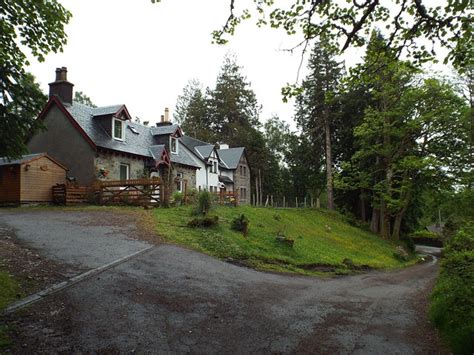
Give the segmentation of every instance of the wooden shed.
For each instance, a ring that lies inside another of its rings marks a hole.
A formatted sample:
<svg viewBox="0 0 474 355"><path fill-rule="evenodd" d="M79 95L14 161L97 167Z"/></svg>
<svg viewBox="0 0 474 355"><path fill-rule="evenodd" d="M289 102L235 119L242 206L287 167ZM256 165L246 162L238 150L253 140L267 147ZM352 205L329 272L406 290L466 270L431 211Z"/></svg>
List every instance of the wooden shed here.
<svg viewBox="0 0 474 355"><path fill-rule="evenodd" d="M0 204L14 204L44 202L52 202L52 187L57 184L64 184L66 181L66 168L45 153L35 154L25 155L16 160L9 160L5 158L0 158Z"/></svg>

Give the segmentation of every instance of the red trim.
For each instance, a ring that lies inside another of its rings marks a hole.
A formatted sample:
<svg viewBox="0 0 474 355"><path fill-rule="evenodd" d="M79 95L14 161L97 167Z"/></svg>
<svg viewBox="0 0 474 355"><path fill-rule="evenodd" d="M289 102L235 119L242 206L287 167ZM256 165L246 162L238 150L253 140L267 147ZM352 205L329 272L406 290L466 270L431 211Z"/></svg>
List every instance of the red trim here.
<svg viewBox="0 0 474 355"><path fill-rule="evenodd" d="M28 160L23 161L21 164L29 163L37 160L44 157L47 158L60 167L67 171L69 170L69 169L51 157L46 153L39 153L42 155L39 155Z"/></svg>
<svg viewBox="0 0 474 355"><path fill-rule="evenodd" d="M128 110L125 105L122 105L122 106L113 116L117 118L119 118L123 111L128 120L131 120L131 116L128 111Z"/></svg>
<svg viewBox="0 0 474 355"><path fill-rule="evenodd" d="M160 159L161 160L157 160L155 166L158 167L160 166L158 165L164 164L168 166L170 166L170 159L166 149L165 148L161 154Z"/></svg>
<svg viewBox="0 0 474 355"><path fill-rule="evenodd" d="M79 132L94 150L97 150L97 147L87 134L72 116L67 110L61 102L56 96L52 96L44 108L39 115L37 119L44 120L49 109L50 109L54 103L66 117L70 122Z"/></svg>

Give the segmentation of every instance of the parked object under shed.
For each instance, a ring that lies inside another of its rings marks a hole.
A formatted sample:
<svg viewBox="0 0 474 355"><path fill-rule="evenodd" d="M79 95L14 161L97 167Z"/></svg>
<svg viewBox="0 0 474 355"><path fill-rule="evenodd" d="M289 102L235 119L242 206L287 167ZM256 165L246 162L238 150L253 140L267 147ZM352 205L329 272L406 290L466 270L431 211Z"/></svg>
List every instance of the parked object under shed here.
<svg viewBox="0 0 474 355"><path fill-rule="evenodd" d="M13 160L9 160L5 158L0 158L0 204L17 204L47 202L52 202L52 186L66 183L66 168L45 153L23 155L20 159Z"/></svg>

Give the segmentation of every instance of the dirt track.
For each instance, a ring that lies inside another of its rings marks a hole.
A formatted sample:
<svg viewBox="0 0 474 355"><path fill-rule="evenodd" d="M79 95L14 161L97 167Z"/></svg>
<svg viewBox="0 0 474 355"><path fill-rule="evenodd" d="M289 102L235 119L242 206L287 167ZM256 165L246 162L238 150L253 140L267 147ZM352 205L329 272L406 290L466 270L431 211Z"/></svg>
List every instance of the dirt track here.
<svg viewBox="0 0 474 355"><path fill-rule="evenodd" d="M372 353L402 354L444 352L435 333L426 316L427 297L437 272L437 265L430 263L392 272L372 272L368 274L330 279L290 276L264 273L222 262L205 255L171 245L158 245L143 254L50 297L9 317L9 321L14 325L16 344L12 351L20 353L43 352L155 353L159 352L244 353L250 352ZM47 211L51 227L66 220L74 225L76 219L85 217L71 212L64 218ZM0 222L17 229L17 239L28 244L15 222L0 212ZM64 260L56 248L38 250L56 260ZM133 237L134 227L122 227L119 238ZM75 236L64 235L73 245ZM28 220L34 225L36 217L30 215ZM17 215L24 229L25 219ZM89 236L93 235L95 229L90 225ZM115 238L117 233L109 233L107 238ZM113 248L114 243L106 243L107 248ZM106 255L114 254L115 250L109 250Z"/></svg>

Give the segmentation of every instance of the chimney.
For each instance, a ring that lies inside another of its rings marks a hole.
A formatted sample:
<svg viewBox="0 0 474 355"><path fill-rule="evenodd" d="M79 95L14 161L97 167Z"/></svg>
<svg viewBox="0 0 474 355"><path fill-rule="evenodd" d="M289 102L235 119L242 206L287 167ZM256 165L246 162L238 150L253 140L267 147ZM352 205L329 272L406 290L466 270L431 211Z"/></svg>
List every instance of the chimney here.
<svg viewBox="0 0 474 355"><path fill-rule="evenodd" d="M220 143L219 145L219 149L223 150L224 149L229 149L229 145L227 144Z"/></svg>
<svg viewBox="0 0 474 355"><path fill-rule="evenodd" d="M164 122L169 122L169 108L165 108Z"/></svg>
<svg viewBox="0 0 474 355"><path fill-rule="evenodd" d="M49 97L56 96L64 103L68 104L72 104L73 98L73 87L74 85L67 80L67 67L56 68L56 81L49 84L50 88Z"/></svg>

